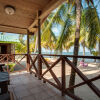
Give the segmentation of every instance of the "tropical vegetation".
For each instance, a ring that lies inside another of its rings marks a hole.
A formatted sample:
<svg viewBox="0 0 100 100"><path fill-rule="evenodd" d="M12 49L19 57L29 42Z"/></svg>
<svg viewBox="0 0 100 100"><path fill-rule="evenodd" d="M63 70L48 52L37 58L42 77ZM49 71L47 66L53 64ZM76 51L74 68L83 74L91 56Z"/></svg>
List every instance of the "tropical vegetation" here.
<svg viewBox="0 0 100 100"><path fill-rule="evenodd" d="M79 51L79 46L81 45L83 48L83 55L85 55L85 48L87 48L91 51L90 52L96 49L96 45L98 44L99 46L98 55L100 55L100 39L98 36L100 33L100 19L97 12L96 7L93 0L85 0L87 4L86 6L83 5L83 1L81 0L67 0L67 2L63 4L51 13L48 17L43 24L41 28L41 44L43 48L48 49L52 51L53 50L61 52L64 50L68 50L67 51L73 46L74 46L74 49L73 54L77 56ZM21 44L17 44L16 48L16 52L26 52L27 48L26 47L26 41L23 41L24 36L20 36L20 38ZM30 42L30 48L31 52L37 52L37 35L35 35L33 39L33 37L30 37L31 41ZM75 73L72 69L71 71L71 75L70 79L69 86L71 86L75 84ZM58 35L55 34L53 30L54 26L55 28L56 26L59 31ZM73 58L73 62L76 67L77 67L77 58ZM74 90L72 90L70 91L74 93Z"/></svg>

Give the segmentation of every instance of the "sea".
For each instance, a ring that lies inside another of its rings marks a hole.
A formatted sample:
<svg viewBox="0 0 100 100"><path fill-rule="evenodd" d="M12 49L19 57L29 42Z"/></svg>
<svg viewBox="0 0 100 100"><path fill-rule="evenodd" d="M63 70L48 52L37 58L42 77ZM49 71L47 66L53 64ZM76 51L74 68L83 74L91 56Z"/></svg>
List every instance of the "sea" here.
<svg viewBox="0 0 100 100"><path fill-rule="evenodd" d="M53 52L42 52L42 54L51 54L64 55L73 55L73 52L65 52L59 53L55 52L57 53ZM94 59L86 59L85 57L84 61L87 62L94 62ZM94 56L89 52L85 52L85 56ZM79 52L78 55L83 56L83 52ZM83 58L78 58L78 61L81 61L82 59ZM51 56L46 56L46 57L50 58L54 58ZM73 58L69 57L70 60L73 60ZM95 61L98 62L98 60Z"/></svg>

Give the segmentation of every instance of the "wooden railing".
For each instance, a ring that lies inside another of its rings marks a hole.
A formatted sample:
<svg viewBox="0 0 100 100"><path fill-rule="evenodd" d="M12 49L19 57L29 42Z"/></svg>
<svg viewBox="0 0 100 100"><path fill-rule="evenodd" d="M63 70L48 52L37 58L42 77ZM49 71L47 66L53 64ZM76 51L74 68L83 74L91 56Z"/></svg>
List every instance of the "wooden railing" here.
<svg viewBox="0 0 100 100"><path fill-rule="evenodd" d="M27 56L26 54L0 54L0 63L6 64L5 65L7 69L6 68L7 72L11 72L12 68L13 68L17 65L21 67L22 69L26 70L27 69L26 66L25 66L22 64L21 63L22 60L26 58L24 57L28 57ZM10 64L14 64L14 66L12 66L11 70L9 67ZM26 61L25 62L26 64Z"/></svg>
<svg viewBox="0 0 100 100"><path fill-rule="evenodd" d="M69 90L74 89L72 88L76 88L85 84L89 86L92 91L100 98L100 91L92 82L97 80L100 79L100 74L97 76L91 79L88 79L79 69L79 68L74 66L74 64L67 58L70 57L82 58L91 59L100 59L100 57L94 56L80 56L64 55L55 55L41 54L43 55L39 54L37 55L36 54L31 55L29 55L29 58L31 62L30 69L29 67L30 73L34 73L36 77L37 76L40 78L38 79L43 79L43 82L47 82L53 86L58 89L62 92L62 95L65 95L66 94L75 100L82 100L82 98L79 98L81 97L74 95L76 94L72 94ZM65 66L66 68L65 63L67 63L80 77L80 78L84 81L73 86L66 88L66 81ZM60 61L61 63L61 80L60 82L57 76L53 71L52 68L54 68ZM57 56L57 60L50 65L46 60L45 57L47 56ZM44 76L47 72L51 72L49 73L53 76L51 77L56 81L54 82L50 81L50 80L45 78ZM42 67L41 69L42 64L46 64L45 65L47 68L48 69L43 72L42 71ZM37 68L36 62L38 62L38 63L38 67ZM41 63L41 66L39 66L40 65L39 63ZM34 68L34 71L31 69ZM34 55L33 59L32 57Z"/></svg>
<svg viewBox="0 0 100 100"><path fill-rule="evenodd" d="M15 67L17 63L20 67L22 67L26 70L30 71L30 73L34 73L38 78L38 79L42 79L44 83L47 82L56 88L61 91L62 95L66 95L65 94L69 96L75 100L82 100L82 98L71 93L70 90L74 88L78 88L77 87L85 85L85 84L89 86L92 91L100 98L100 91L93 83L93 81L95 81L99 79L100 79L100 74L97 76L93 78L89 79L88 78L87 76L83 74L79 68L74 66L73 61L72 63L69 59L69 57L71 58L75 57L78 58L95 59L100 59L100 55L99 57L95 56L81 56L65 55L57 55L41 54L0 54L0 63L4 63L8 65L10 64L8 63L14 63L16 64L12 67ZM70 87L66 87L66 74L65 70L66 66L66 63L74 70L83 81L84 82L82 82ZM61 82L59 79L53 70L53 69L60 61L61 67L60 65L61 69ZM55 61L51 64L45 59L46 55L48 58L48 56L57 57ZM53 82L50 80L46 78L45 79L45 75L49 72L50 73L55 82ZM21 64L21 61L24 59L26 59L26 67ZM46 67L46 69L43 73L42 65L44 64ZM10 72L9 68L7 66L7 71Z"/></svg>

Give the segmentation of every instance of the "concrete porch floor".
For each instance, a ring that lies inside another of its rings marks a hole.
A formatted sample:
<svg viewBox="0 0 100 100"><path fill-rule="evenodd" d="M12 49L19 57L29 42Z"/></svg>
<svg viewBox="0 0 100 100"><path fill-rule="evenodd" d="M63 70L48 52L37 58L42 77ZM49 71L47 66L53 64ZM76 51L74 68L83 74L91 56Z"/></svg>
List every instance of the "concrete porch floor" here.
<svg viewBox="0 0 100 100"><path fill-rule="evenodd" d="M31 75L25 71L21 72L18 72L10 74L10 83L9 90L13 92L15 100L72 100L68 97L63 97L61 96L61 92L60 92L53 87L47 83L44 83L40 80L39 80L31 74Z"/></svg>

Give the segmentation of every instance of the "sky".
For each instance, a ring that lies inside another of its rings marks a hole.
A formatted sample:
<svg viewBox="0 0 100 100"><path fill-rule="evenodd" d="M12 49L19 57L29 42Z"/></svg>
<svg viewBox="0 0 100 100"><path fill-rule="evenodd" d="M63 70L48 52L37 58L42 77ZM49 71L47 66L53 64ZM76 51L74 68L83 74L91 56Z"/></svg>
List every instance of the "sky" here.
<svg viewBox="0 0 100 100"><path fill-rule="evenodd" d="M98 7L96 8L99 16L100 18L100 0L94 0L95 2L95 4L94 5ZM58 30L58 27L53 27L53 31L57 37L59 35L59 31L60 27ZM18 38L19 38L19 34L15 34L9 33L10 34L7 33L6 35L12 35L17 37ZM82 52L83 50L82 46L81 45L79 51ZM86 3L84 1L86 0L83 0L83 5L86 6ZM73 47L68 51L73 52ZM89 51L86 47L86 52L90 52ZM44 50L46 49L42 48L43 51L46 51ZM24 40L26 38L25 36ZM64 49L64 51L65 51L65 50Z"/></svg>
<svg viewBox="0 0 100 100"><path fill-rule="evenodd" d="M100 0L93 0L95 1L94 5L96 6L96 8L100 19ZM59 28L55 27L53 27L53 32L54 32L56 36L58 36L59 30ZM86 4L85 0L83 0L83 6L86 7L87 7ZM79 51L80 52L84 51L83 50L82 46L80 46ZM72 52L74 48L75 47L71 47L69 51L71 51ZM91 52L86 48L85 48L85 52ZM63 51L65 51L64 49Z"/></svg>

